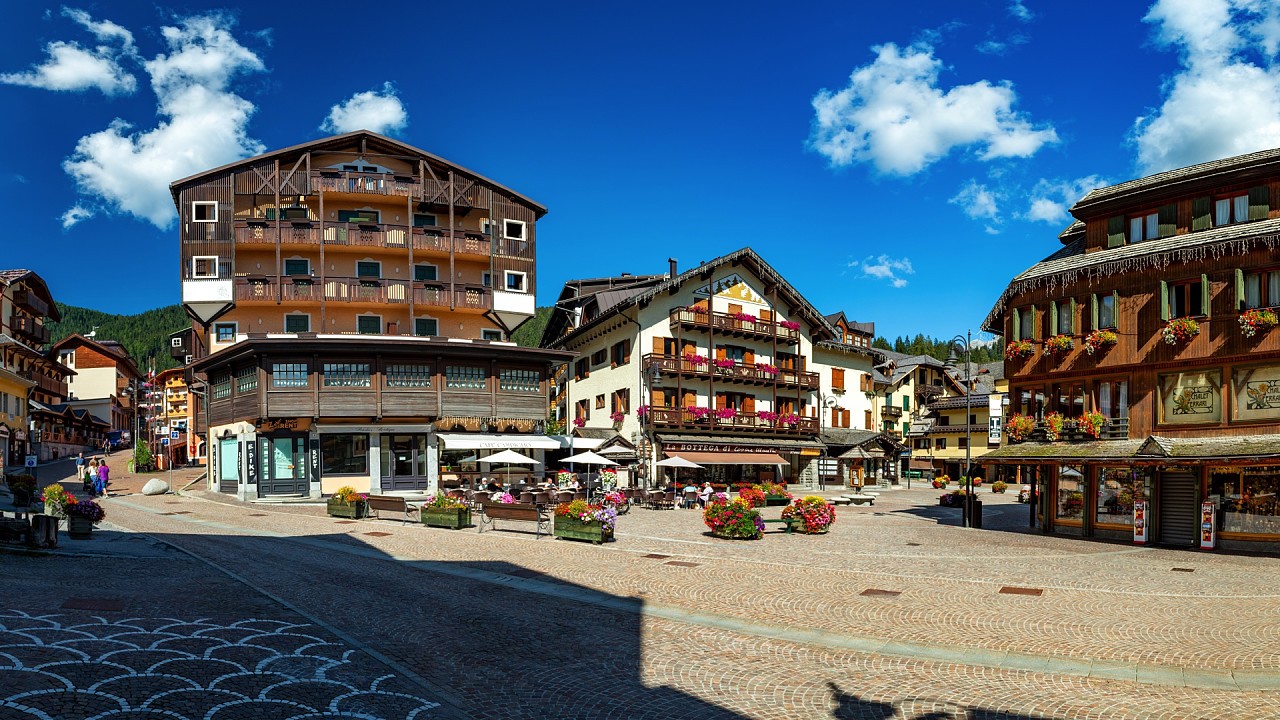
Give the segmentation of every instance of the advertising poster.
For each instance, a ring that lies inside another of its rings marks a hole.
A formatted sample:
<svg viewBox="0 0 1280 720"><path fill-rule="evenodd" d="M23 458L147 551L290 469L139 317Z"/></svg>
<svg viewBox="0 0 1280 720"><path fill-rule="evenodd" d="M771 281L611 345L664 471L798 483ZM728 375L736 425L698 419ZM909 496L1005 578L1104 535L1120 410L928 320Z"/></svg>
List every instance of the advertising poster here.
<svg viewBox="0 0 1280 720"><path fill-rule="evenodd" d="M1146 544L1147 538L1147 526L1146 519L1148 502L1145 500L1135 500L1133 506L1133 523L1134 543L1141 545Z"/></svg>
<svg viewBox="0 0 1280 720"><path fill-rule="evenodd" d="M1214 549L1216 541L1216 510L1214 502L1204 502L1201 507L1200 534L1201 534L1200 547L1203 550L1210 550Z"/></svg>

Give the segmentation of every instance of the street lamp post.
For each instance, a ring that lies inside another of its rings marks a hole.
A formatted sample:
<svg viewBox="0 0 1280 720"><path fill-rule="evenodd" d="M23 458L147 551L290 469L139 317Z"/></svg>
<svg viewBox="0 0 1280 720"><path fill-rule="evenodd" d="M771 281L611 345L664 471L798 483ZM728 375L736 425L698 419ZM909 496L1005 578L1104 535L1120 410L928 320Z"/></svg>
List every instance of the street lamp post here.
<svg viewBox="0 0 1280 720"><path fill-rule="evenodd" d="M972 390L971 380L972 376L971 365L971 332L967 330L964 335L957 335L948 342L950 351L944 367L953 371L958 357L956 353L957 344L963 348L965 363L965 406L966 410L965 421L966 449L965 458L965 478L966 492L962 506L962 527L974 527L974 505L972 467L971 460L972 436L971 412Z"/></svg>

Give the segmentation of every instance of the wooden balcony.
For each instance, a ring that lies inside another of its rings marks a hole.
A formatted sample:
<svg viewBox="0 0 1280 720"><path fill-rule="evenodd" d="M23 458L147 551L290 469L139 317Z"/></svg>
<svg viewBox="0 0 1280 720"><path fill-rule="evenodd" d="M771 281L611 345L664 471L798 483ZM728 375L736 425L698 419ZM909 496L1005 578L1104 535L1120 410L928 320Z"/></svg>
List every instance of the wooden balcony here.
<svg viewBox="0 0 1280 720"><path fill-rule="evenodd" d="M470 310L488 310L491 306L491 292L487 288L471 286L456 286L451 291L449 285L444 283L426 283L413 289L413 299L415 306L450 308Z"/></svg>
<svg viewBox="0 0 1280 720"><path fill-rule="evenodd" d="M342 302L354 304L369 304L378 305L407 303L409 299L409 282L403 281L369 278L324 278L323 282L325 302Z"/></svg>
<svg viewBox="0 0 1280 720"><path fill-rule="evenodd" d="M28 341L32 344L39 346L47 344L51 338L49 329L31 317L15 314L11 314L9 318L9 328L19 339Z"/></svg>
<svg viewBox="0 0 1280 720"><path fill-rule="evenodd" d="M681 307L670 311L670 323L672 327L678 326L708 332L713 331L717 334L739 337L753 337L765 339L777 338L787 343L798 343L800 338L800 330L784 327L777 322L769 320L742 320L726 313L714 312L698 312L690 308Z"/></svg>
<svg viewBox="0 0 1280 720"><path fill-rule="evenodd" d="M975 436L981 435L985 437L989 430L988 425L982 424L960 424L956 425L935 425L929 428L926 433L930 435L953 434L960 434L969 433Z"/></svg>
<svg viewBox="0 0 1280 720"><path fill-rule="evenodd" d="M887 418L900 418L903 413L903 408L891 405L887 405L881 408L881 416Z"/></svg>
<svg viewBox="0 0 1280 720"><path fill-rule="evenodd" d="M1076 422L1072 420L1065 420L1062 431L1057 439L1060 441L1085 442L1107 440L1124 440L1129 439L1129 420L1126 416L1121 418L1110 418L1106 424L1100 429L1099 437L1094 438L1078 428ZM1029 437L1019 441L1009 440L1010 444L1015 444L1028 441L1037 441L1044 442L1049 441L1046 422L1039 420ZM987 431L984 425L983 432Z"/></svg>
<svg viewBox="0 0 1280 720"><path fill-rule="evenodd" d="M63 398L66 398L68 394L68 384L64 381L60 381L44 376L39 376L34 379L38 386L45 391Z"/></svg>
<svg viewBox="0 0 1280 720"><path fill-rule="evenodd" d="M44 317L48 315L50 309L48 304L43 300L27 289L18 289L13 292L12 297L12 303L27 310L33 315L39 317Z"/></svg>
<svg viewBox="0 0 1280 720"><path fill-rule="evenodd" d="M748 384L762 386L780 386L810 390L817 390L819 386L819 374L810 372L799 372L761 364L735 362L732 366L720 367L713 361L696 364L685 358L646 353L643 357L644 368L656 367L662 372L700 379L713 379L718 383Z"/></svg>
<svg viewBox="0 0 1280 720"><path fill-rule="evenodd" d="M382 248L404 250L408 248L409 227L404 225L348 222L349 223L326 223L323 228L323 242L326 248L340 248L347 247L359 249L378 249Z"/></svg>
<svg viewBox="0 0 1280 720"><path fill-rule="evenodd" d="M535 260L534 243L530 241L509 239L503 239L498 239L494 241L494 254L499 256L512 257L530 260Z"/></svg>
<svg viewBox="0 0 1280 720"><path fill-rule="evenodd" d="M794 425L775 420L762 419L759 412L740 412L730 418L714 418L714 413L697 419L685 408L671 408L651 407L648 411L647 420L656 428L669 430L673 429L694 432L705 432L729 434L739 434L743 433L800 436L812 436L818 434L818 419L809 417L800 417Z"/></svg>
<svg viewBox="0 0 1280 720"><path fill-rule="evenodd" d="M943 395L943 386L920 384L916 388L916 392L917 396L927 401L939 397Z"/></svg>
<svg viewBox="0 0 1280 720"><path fill-rule="evenodd" d="M358 195L373 195L416 198L422 196L422 186L418 179L407 176L379 173L370 173L330 170L312 170L311 176L313 192L319 192Z"/></svg>
<svg viewBox="0 0 1280 720"><path fill-rule="evenodd" d="M274 247L278 237L281 246L318 247L321 240L318 222L293 220L280 222L278 234L275 221L260 220L236 221L234 232L236 246L248 247L259 246Z"/></svg>
<svg viewBox="0 0 1280 720"><path fill-rule="evenodd" d="M492 253L492 245L487 235L475 230L466 230L456 229L451 232L448 228L434 227L413 227L412 232L412 242L415 251L437 252L443 254L455 253L455 255L488 258Z"/></svg>

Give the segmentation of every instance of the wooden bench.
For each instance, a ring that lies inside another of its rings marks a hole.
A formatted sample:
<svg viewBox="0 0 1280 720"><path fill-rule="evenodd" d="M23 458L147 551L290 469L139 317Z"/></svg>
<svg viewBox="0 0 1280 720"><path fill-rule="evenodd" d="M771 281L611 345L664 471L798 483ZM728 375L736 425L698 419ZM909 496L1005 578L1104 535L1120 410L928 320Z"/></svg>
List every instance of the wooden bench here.
<svg viewBox="0 0 1280 720"><path fill-rule="evenodd" d="M481 514L477 532L484 532L487 524L491 530L496 529L495 520L512 520L534 522L536 538L540 538L542 534L551 534L551 517L545 507L527 503L504 503L482 502L480 506Z"/></svg>
<svg viewBox="0 0 1280 720"><path fill-rule="evenodd" d="M414 515L420 513L420 504L412 503L402 496L392 495L368 495L366 501L369 512L375 514L376 517L380 517L380 511L387 511L402 514L401 518L402 524L412 519Z"/></svg>
<svg viewBox="0 0 1280 720"><path fill-rule="evenodd" d="M850 503L860 505L865 503L873 506L876 496L871 494L863 494L848 494L841 496L841 499L847 500Z"/></svg>
<svg viewBox="0 0 1280 720"><path fill-rule="evenodd" d="M799 519L766 519L762 521L767 525L770 524L783 524L785 533L787 534L791 534L795 528L803 523L803 520Z"/></svg>

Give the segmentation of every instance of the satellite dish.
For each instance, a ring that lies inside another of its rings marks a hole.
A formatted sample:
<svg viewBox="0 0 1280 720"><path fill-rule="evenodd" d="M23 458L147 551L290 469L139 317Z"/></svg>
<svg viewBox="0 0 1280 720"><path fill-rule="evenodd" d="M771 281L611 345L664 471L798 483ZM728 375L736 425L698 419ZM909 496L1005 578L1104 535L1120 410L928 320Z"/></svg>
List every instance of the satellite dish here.
<svg viewBox="0 0 1280 720"><path fill-rule="evenodd" d="M829 408L833 408L837 406L838 402L837 398L831 396L825 397L824 403L825 407Z"/></svg>

